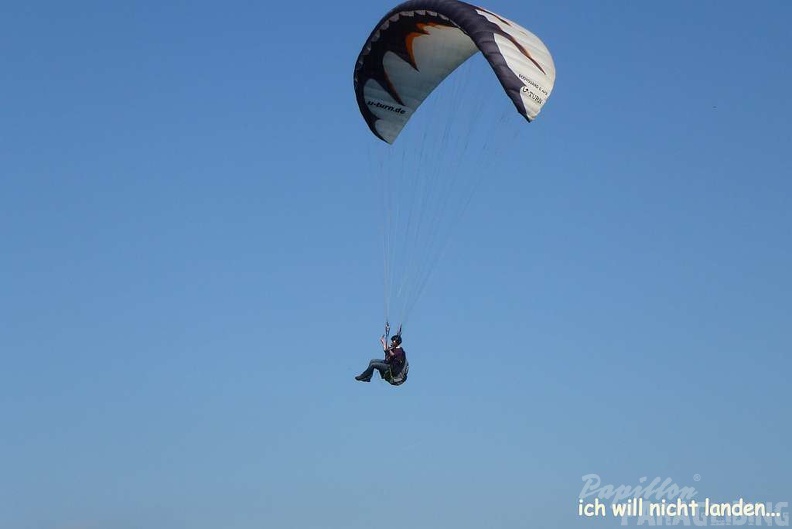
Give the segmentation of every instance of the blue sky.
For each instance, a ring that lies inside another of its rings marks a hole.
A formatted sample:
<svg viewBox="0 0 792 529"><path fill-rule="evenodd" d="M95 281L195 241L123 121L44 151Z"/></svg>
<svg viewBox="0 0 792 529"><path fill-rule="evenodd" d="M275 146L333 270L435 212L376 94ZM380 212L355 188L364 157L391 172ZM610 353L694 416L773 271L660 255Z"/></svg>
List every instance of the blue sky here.
<svg viewBox="0 0 792 529"><path fill-rule="evenodd" d="M520 135L525 147L502 153L499 171L483 182L414 312L404 344L411 362L410 381L398 388L352 380L377 351L382 322L382 264L376 180L365 155L376 142L358 113L352 89L352 68L363 41L392 3L369 0L343 3L161 2L22 2L0 6L0 325L0 526L28 529L185 528L612 527L618 522L578 519L576 512L583 474L598 473L604 483L636 485L642 476L668 478L717 500L792 501L789 417L792 241L790 18L789 2L488 2L485 6L535 31L553 53L559 77L543 114Z"/></svg>

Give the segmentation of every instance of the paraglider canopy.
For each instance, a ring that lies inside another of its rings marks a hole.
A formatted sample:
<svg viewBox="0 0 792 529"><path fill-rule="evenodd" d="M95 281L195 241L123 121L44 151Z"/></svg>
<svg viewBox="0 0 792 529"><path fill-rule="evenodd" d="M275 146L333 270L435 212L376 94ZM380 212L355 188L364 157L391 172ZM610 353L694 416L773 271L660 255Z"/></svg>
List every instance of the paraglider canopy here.
<svg viewBox="0 0 792 529"><path fill-rule="evenodd" d="M536 117L552 91L555 78L555 69L551 55L540 39L519 25L486 9L455 0L411 0L394 8L383 17L372 32L361 50L354 71L354 85L358 106L371 131L384 142L393 143L413 114L430 93L454 70L479 50L484 55L517 111L530 121Z"/></svg>

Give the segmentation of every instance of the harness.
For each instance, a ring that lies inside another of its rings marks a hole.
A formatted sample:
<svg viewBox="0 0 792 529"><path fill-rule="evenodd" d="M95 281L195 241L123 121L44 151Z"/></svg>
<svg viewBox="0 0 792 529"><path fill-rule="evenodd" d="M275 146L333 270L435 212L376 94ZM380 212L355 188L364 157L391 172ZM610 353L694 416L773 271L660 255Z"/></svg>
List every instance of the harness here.
<svg viewBox="0 0 792 529"><path fill-rule="evenodd" d="M392 371L392 367L389 367L386 375L385 380L392 385L397 386L401 385L407 380L407 376L409 369L409 363L405 357L405 361L401 372L397 375L393 377Z"/></svg>
<svg viewBox="0 0 792 529"><path fill-rule="evenodd" d="M395 376L393 376L392 367L389 366L384 378L390 385L398 386L404 383L407 379L409 368L409 363L405 355L404 364L400 372ZM385 339L389 338L390 328L389 321L386 321L385 328ZM401 337L402 327L400 324L398 331L395 336Z"/></svg>

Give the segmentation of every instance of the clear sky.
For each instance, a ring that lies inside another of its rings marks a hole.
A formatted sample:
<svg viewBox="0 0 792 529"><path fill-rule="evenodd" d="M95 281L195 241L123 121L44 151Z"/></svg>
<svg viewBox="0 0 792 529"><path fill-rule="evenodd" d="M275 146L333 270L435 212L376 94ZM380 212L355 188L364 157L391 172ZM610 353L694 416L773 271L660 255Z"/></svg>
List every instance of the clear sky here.
<svg viewBox="0 0 792 529"><path fill-rule="evenodd" d="M642 477L671 479L716 500L792 501L790 442L792 299L792 68L792 3L784 1L530 2L491 0L484 5L534 31L552 51L558 73L555 91L536 122L525 125L522 148L505 151L454 231L448 250L413 313L404 344L411 362L410 381L398 388L352 379L378 351L382 322L382 263L376 180L366 154L376 142L358 112L352 89L352 68L365 38L392 3L380 0L337 2L76 2L3 2L0 17L0 527L20 529L425 528L616 527L618 522L579 519L577 505L585 474L597 473L605 484L636 486Z"/></svg>

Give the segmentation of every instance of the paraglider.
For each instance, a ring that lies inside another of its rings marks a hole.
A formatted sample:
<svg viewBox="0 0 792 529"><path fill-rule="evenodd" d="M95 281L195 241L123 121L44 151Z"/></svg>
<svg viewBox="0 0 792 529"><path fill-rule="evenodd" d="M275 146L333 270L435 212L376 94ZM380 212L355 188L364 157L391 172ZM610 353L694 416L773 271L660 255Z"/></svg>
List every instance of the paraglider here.
<svg viewBox="0 0 792 529"><path fill-rule="evenodd" d="M456 0L409 0L390 10L376 25L361 49L354 68L354 91L360 113L375 137L392 146L423 103L447 77L470 58L480 52L518 113L530 122L539 114L551 93L555 80L555 67L549 51L539 38L521 26L489 10ZM418 195L414 200L399 202L394 193L386 192L385 267L385 319L389 321L391 305L400 307L399 321L402 325L421 292L441 252L440 213L452 200L447 190L464 179L461 171L450 171L446 165L440 164L436 181L430 181L429 168L443 153L442 141L460 131L441 132L440 148L428 147L431 137L424 136L405 149L407 154L386 161L381 172L386 175L397 162L414 154L418 159L410 170L403 170L397 177L382 176L386 184L400 190L415 190ZM378 359L357 380L369 381L374 369L393 377L392 364ZM476 113L477 108L457 107L452 109L452 116ZM451 121L448 115L431 115L432 122ZM390 348L385 343L387 332L382 342L387 357ZM411 248L423 248L425 253L409 252ZM401 346L401 328L394 337ZM436 192L437 199L427 198L426 193ZM459 200L461 210L467 197Z"/></svg>
<svg viewBox="0 0 792 529"><path fill-rule="evenodd" d="M378 358L371 360L366 370L355 378L356 380L369 383L375 370L379 372L380 378L397 387L406 381L409 370L409 364L402 346L401 327L396 334L392 336L390 344L388 344L389 325L386 322L386 331L380 340L385 355L384 359Z"/></svg>

